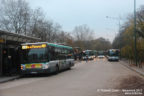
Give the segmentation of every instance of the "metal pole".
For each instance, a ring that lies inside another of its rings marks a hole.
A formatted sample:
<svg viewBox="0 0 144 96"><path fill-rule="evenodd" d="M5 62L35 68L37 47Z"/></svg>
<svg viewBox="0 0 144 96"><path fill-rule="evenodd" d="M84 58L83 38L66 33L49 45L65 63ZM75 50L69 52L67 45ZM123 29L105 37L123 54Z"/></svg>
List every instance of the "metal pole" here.
<svg viewBox="0 0 144 96"><path fill-rule="evenodd" d="M105 17L107 18L115 20L118 20L118 27L119 27L118 31L120 34L120 19L122 18L118 17L120 18L115 17L111 17L107 16ZM117 34L116 33L115 31L115 38Z"/></svg>
<svg viewBox="0 0 144 96"><path fill-rule="evenodd" d="M118 46L119 48L119 52L120 50L119 54L119 58L121 61L121 47L120 42ZM121 34L120 31L121 24L120 23L120 17L119 20L119 34Z"/></svg>
<svg viewBox="0 0 144 96"><path fill-rule="evenodd" d="M2 74L2 70L3 72L2 67L3 67L2 64L2 44L0 44L0 77Z"/></svg>
<svg viewBox="0 0 144 96"><path fill-rule="evenodd" d="M136 48L137 44L136 45L137 41L136 30L136 0L134 0L134 51L135 57L135 61L136 67L138 65L137 62L137 46Z"/></svg>

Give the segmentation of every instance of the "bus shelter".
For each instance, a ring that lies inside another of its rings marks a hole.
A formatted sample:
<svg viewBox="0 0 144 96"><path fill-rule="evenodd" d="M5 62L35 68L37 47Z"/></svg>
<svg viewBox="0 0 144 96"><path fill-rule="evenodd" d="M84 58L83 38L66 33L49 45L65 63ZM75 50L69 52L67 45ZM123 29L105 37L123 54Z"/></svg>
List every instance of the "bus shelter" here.
<svg viewBox="0 0 144 96"><path fill-rule="evenodd" d="M20 64L20 60L19 56L20 58L18 51L21 44L22 43L26 43L37 42L41 41L41 39L27 36L17 34L9 32L3 31L0 30L0 76L4 75L8 75L15 74L19 73L20 66L19 62Z"/></svg>

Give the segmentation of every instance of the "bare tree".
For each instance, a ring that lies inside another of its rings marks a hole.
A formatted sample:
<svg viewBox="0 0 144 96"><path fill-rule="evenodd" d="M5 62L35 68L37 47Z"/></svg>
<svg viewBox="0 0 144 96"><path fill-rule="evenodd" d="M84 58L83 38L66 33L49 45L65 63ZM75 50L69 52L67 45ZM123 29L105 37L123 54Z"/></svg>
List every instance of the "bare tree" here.
<svg viewBox="0 0 144 96"><path fill-rule="evenodd" d="M57 39L58 41L56 42L61 43L68 45L73 46L73 39L70 33L68 32L63 31L59 32L57 37L59 38Z"/></svg>
<svg viewBox="0 0 144 96"><path fill-rule="evenodd" d="M60 24L56 23L54 24L53 25L53 33L51 38L53 39L53 42L59 42L59 38L62 38L58 35L61 34L62 30L62 28Z"/></svg>
<svg viewBox="0 0 144 96"><path fill-rule="evenodd" d="M29 30L28 35L35 37L41 38L43 42L44 41L47 41L46 37L47 35L46 30L47 32L47 19L46 21L45 16L41 8L37 8L37 9L31 11L31 16L29 24L28 29Z"/></svg>
<svg viewBox="0 0 144 96"><path fill-rule="evenodd" d="M0 28L3 30L9 31L10 32L14 32L20 34L26 34L27 28L28 27L26 27L30 18L30 9L28 3L23 0L5 0L5 1L3 0L2 4L0 10L1 8L0 21L0 26L1 24Z"/></svg>
<svg viewBox="0 0 144 96"><path fill-rule="evenodd" d="M144 37L144 5L142 6L141 7L137 13L137 31L140 37L141 36L143 39Z"/></svg>
<svg viewBox="0 0 144 96"><path fill-rule="evenodd" d="M92 40L93 38L94 33L93 30L91 30L88 26L84 24L85 25L76 26L73 31L74 37L76 40L84 41L87 40Z"/></svg>
<svg viewBox="0 0 144 96"><path fill-rule="evenodd" d="M71 37L68 33L63 31L61 25L57 23L55 23L51 20L48 20L45 15L42 9L41 8L37 8L33 10L30 8L28 3L24 0L1 0L0 7L0 13L1 11L0 18L0 29L3 30L10 32L15 32L13 33L21 34L29 36L38 37L36 38L41 38L42 41L54 42L59 43L66 43L70 42L72 43Z"/></svg>
<svg viewBox="0 0 144 96"><path fill-rule="evenodd" d="M93 40L94 32L94 31L90 29L87 25L79 25L81 26L76 26L73 31L73 36L75 40L75 46L80 46L78 47L84 48L85 44L84 46L85 42L92 40Z"/></svg>

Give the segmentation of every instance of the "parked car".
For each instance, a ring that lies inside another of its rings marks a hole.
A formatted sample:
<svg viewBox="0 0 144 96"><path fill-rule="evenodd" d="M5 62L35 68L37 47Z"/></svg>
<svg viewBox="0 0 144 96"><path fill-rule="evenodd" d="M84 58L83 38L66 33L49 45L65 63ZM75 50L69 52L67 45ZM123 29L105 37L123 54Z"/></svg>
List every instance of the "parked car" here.
<svg viewBox="0 0 144 96"><path fill-rule="evenodd" d="M103 55L100 55L96 56L100 59L102 59L106 57Z"/></svg>

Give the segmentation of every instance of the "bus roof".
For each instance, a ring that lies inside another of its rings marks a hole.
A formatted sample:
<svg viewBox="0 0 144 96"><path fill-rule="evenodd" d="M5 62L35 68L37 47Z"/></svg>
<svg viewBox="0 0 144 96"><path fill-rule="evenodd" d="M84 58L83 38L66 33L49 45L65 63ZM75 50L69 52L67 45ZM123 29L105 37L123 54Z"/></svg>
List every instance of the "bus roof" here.
<svg viewBox="0 0 144 96"><path fill-rule="evenodd" d="M42 44L46 44L50 46L58 47L63 48L72 49L72 47L63 45L53 43L43 42L38 42L34 43L25 43L21 44L22 46L25 45L33 45Z"/></svg>
<svg viewBox="0 0 144 96"><path fill-rule="evenodd" d="M69 46L62 45L51 43L46 43L51 46L64 48L71 49L73 48Z"/></svg>
<svg viewBox="0 0 144 96"><path fill-rule="evenodd" d="M119 52L119 49L108 49L111 50L118 50Z"/></svg>

